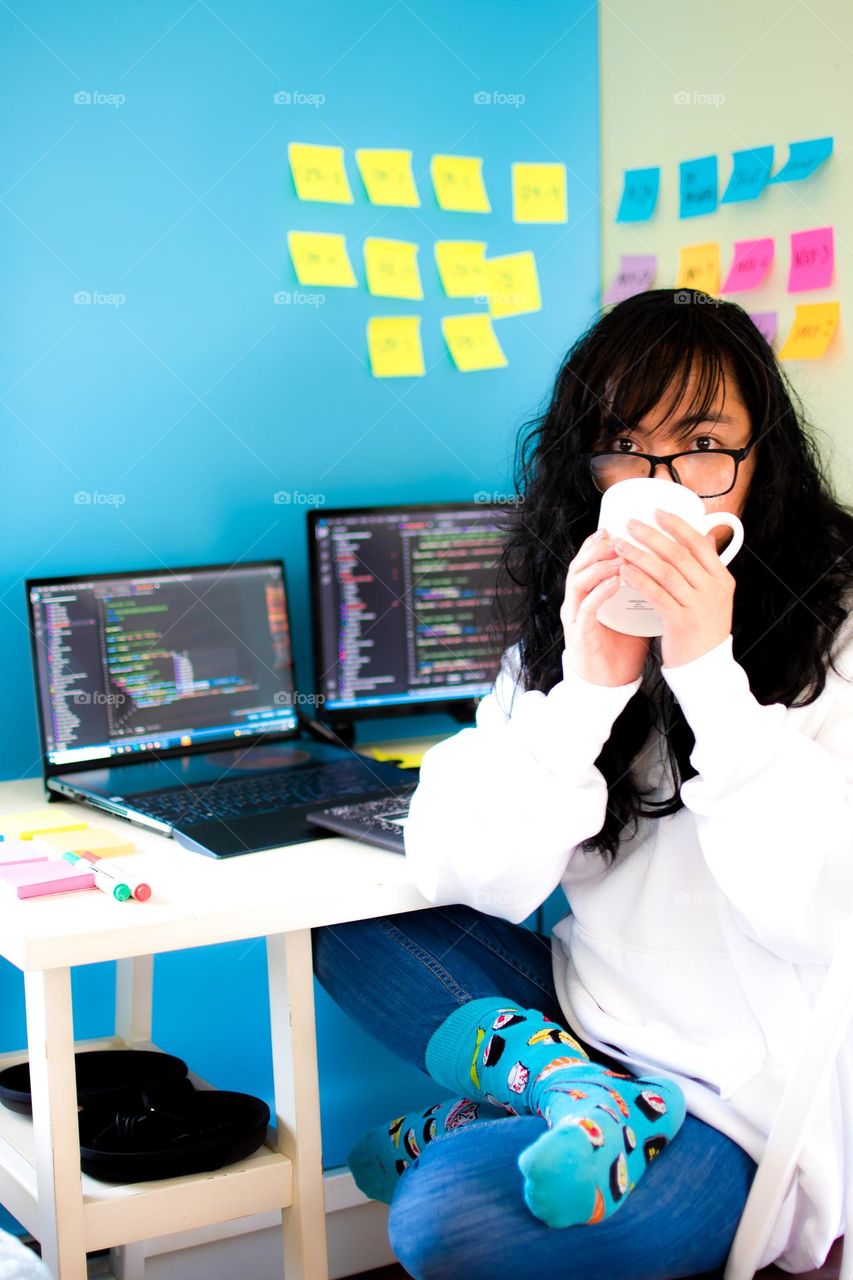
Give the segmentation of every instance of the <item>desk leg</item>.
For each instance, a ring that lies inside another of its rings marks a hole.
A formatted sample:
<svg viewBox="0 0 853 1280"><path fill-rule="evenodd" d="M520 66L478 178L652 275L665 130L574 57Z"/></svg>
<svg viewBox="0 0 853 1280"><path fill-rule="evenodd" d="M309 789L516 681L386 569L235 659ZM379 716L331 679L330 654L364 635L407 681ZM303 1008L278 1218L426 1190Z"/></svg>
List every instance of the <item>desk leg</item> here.
<svg viewBox="0 0 853 1280"><path fill-rule="evenodd" d="M70 972L67 968L25 973L26 1012L31 1083L39 1213L39 1236L44 1262L56 1280L87 1280L85 1229L80 1164Z"/></svg>
<svg viewBox="0 0 853 1280"><path fill-rule="evenodd" d="M283 1212L285 1280L327 1280L328 1274L315 1021L311 936L310 929L267 938L267 952L278 1147L293 1163L293 1204Z"/></svg>
<svg viewBox="0 0 853 1280"><path fill-rule="evenodd" d="M116 1033L129 1046L140 1043L150 1043L152 1038L153 973L154 957L149 955L117 960L116 965Z"/></svg>

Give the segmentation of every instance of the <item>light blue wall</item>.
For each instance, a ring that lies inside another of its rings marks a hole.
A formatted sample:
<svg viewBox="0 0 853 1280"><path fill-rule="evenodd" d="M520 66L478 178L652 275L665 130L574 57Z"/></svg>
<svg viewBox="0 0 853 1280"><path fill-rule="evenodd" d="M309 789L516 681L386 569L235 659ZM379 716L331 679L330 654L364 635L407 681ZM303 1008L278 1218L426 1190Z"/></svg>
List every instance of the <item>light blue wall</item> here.
<svg viewBox="0 0 853 1280"><path fill-rule="evenodd" d="M0 10L4 131L0 215L6 323L0 356L5 535L0 540L1 777L37 773L38 752L21 581L27 575L283 555L288 565L298 670L308 685L309 643L302 507L274 505L275 491L320 492L327 505L470 498L480 490L507 491L514 431L547 394L559 356L595 312L598 276L598 122L597 13L583 0L468 2L274 3L270 0L147 0L146 4L22 0ZM260 946L244 945L158 961L158 974L170 977L158 1017L162 1038L219 1082L270 1093ZM455 372L443 348L438 318L470 304L444 301L432 268L432 241L467 236L487 239L492 254L531 247L539 260L544 310L498 325L509 368L467 376ZM322 307L274 305L274 292L295 287L284 241L289 227L344 231L361 281L361 239L368 233L418 240L426 294L423 304L371 300L364 291L325 291ZM399 1106L430 1099L430 1086L374 1048L320 998L327 1162L338 1163L358 1129ZM556 159L569 165L569 225L518 227L510 221L510 161ZM370 313L422 314L427 377L376 381L367 370L364 331ZM304 205L296 201L285 159L288 139L345 145L354 206ZM363 195L351 155L356 146L411 147L423 205L418 211L373 209ZM437 210L426 174L433 151L482 155L494 212L486 217ZM77 975L88 1035L108 1027L112 975L109 967ZM2 1042L21 1042L20 985L16 974L2 971ZM224 982L238 1034L220 1034L198 994ZM353 1082L336 1066L337 1045L358 1046L365 1072ZM277 91L325 96L322 106L273 103ZM123 305L74 303L79 291L124 295ZM477 93L525 96L521 106L476 104ZM120 105L74 103L79 94L125 95ZM119 496L112 501L75 502L78 493Z"/></svg>

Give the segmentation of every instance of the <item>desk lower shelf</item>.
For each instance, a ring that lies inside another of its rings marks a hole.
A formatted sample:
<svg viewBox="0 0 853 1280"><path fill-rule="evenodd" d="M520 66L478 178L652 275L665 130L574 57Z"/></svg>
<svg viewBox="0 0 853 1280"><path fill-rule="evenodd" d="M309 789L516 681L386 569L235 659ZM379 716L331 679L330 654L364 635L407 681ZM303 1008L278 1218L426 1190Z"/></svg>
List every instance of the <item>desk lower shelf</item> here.
<svg viewBox="0 0 853 1280"><path fill-rule="evenodd" d="M103 1183L81 1173L87 1252L269 1211L289 1208L293 1197L292 1161L274 1148L275 1136L270 1130L266 1144L248 1158L215 1171L155 1181L123 1184ZM36 1239L40 1239L34 1136L31 1118L0 1106L0 1201ZM76 1051L131 1048L157 1048L149 1043L133 1045L114 1037L78 1042ZM27 1059L25 1053L0 1055L0 1070ZM197 1088L213 1087L191 1073L190 1077Z"/></svg>

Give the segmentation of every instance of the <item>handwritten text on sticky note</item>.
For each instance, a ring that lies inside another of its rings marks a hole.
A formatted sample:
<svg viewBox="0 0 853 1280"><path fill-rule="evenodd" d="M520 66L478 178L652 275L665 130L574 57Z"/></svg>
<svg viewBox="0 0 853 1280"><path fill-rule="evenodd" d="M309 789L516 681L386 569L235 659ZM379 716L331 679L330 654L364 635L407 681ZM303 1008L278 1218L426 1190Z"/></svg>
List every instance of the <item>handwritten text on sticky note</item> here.
<svg viewBox="0 0 853 1280"><path fill-rule="evenodd" d="M709 156L683 162L680 166L680 218L686 218L712 212L717 208L717 156Z"/></svg>
<svg viewBox="0 0 853 1280"><path fill-rule="evenodd" d="M561 163L519 163L512 163L513 218L516 223L559 223L567 221L567 190L565 165Z"/></svg>
<svg viewBox="0 0 853 1280"><path fill-rule="evenodd" d="M646 221L651 217L657 202L660 179L660 167L625 170L623 192L616 218L616 222L631 222Z"/></svg>
<svg viewBox="0 0 853 1280"><path fill-rule="evenodd" d="M437 267L446 297L485 297L488 291L488 284L485 262L486 241L436 241L434 250Z"/></svg>
<svg viewBox="0 0 853 1280"><path fill-rule="evenodd" d="M490 317L483 313L442 317L441 324L443 334L454 363L460 371L467 372L505 367L508 363L506 356L495 334Z"/></svg>
<svg viewBox="0 0 853 1280"><path fill-rule="evenodd" d="M604 294L603 299L604 303L617 303L644 291L650 287L657 269L657 256L653 254L646 255L622 255L620 267L615 278Z"/></svg>
<svg viewBox="0 0 853 1280"><path fill-rule="evenodd" d="M288 147L288 155L297 196L301 200L340 203L353 203L353 197L344 166L343 147L329 146L291 142Z"/></svg>
<svg viewBox="0 0 853 1280"><path fill-rule="evenodd" d="M419 246L415 243L391 239L367 237L364 242L364 259L368 289L371 294L379 296L414 299L422 299L424 295L417 260Z"/></svg>
<svg viewBox="0 0 853 1280"><path fill-rule="evenodd" d="M488 283L489 313L494 318L503 318L535 311L541 309L541 296L535 258L532 252L525 251L486 259L486 268Z"/></svg>
<svg viewBox="0 0 853 1280"><path fill-rule="evenodd" d="M407 150L389 150L360 148L355 151L356 160L370 203L379 206L419 207L421 202L416 187L412 171L412 152Z"/></svg>
<svg viewBox="0 0 853 1280"><path fill-rule="evenodd" d="M490 213L491 208L482 173L483 162L481 158L449 155L434 155L431 160L430 169L437 202L440 208L451 211Z"/></svg>
<svg viewBox="0 0 853 1280"><path fill-rule="evenodd" d="M696 245L682 246L679 253L679 263L676 281L676 289L692 288L701 290L711 295L718 294L720 283L720 247L718 242L710 242Z"/></svg>
<svg viewBox="0 0 853 1280"><path fill-rule="evenodd" d="M758 287L766 278L771 268L774 256L774 239L769 237L752 240L736 241L734 245L734 258L721 290L723 294L747 290Z"/></svg>
<svg viewBox="0 0 853 1280"><path fill-rule="evenodd" d="M791 255L787 292L797 292L828 287L832 281L834 265L834 236L832 226L791 233Z"/></svg>
<svg viewBox="0 0 853 1280"><path fill-rule="evenodd" d="M797 304L793 324L779 353L780 359L786 360L809 359L819 359L824 355L838 326L840 318L840 302L832 302L809 304Z"/></svg>
<svg viewBox="0 0 853 1280"><path fill-rule="evenodd" d="M372 317L367 322L367 338L371 369L374 377L420 376L424 374L425 368L420 333L420 316Z"/></svg>
<svg viewBox="0 0 853 1280"><path fill-rule="evenodd" d="M355 287L357 283L347 251L344 235L336 234L290 230L287 235L288 247L298 281L304 285L318 285L342 287Z"/></svg>

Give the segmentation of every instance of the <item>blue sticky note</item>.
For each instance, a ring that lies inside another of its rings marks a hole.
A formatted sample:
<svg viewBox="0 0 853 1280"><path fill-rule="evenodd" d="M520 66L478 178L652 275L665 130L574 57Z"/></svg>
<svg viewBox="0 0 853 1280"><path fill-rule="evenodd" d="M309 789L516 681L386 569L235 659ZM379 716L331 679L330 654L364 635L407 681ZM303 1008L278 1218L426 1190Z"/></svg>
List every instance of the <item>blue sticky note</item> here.
<svg viewBox="0 0 853 1280"><path fill-rule="evenodd" d="M767 184L773 163L774 148L773 145L733 152L733 170L725 191L721 199L721 203L741 202L757 198Z"/></svg>
<svg viewBox="0 0 853 1280"><path fill-rule="evenodd" d="M833 148L833 137L826 137L817 139L789 143L789 157L785 165L776 175L769 179L770 183L801 180L809 176L831 155Z"/></svg>
<svg viewBox="0 0 853 1280"><path fill-rule="evenodd" d="M709 156L680 163L680 217L685 218L716 211L717 205L717 156Z"/></svg>
<svg viewBox="0 0 853 1280"><path fill-rule="evenodd" d="M616 222L636 222L648 220L651 216L657 203L660 179L660 167L629 170L625 171L623 192L616 218Z"/></svg>

